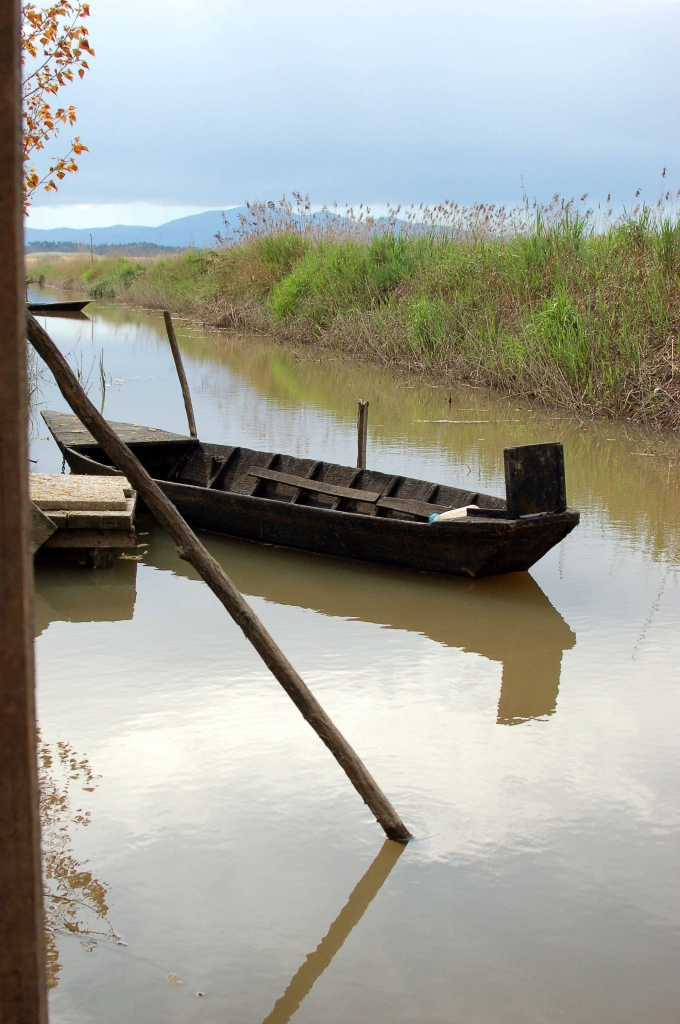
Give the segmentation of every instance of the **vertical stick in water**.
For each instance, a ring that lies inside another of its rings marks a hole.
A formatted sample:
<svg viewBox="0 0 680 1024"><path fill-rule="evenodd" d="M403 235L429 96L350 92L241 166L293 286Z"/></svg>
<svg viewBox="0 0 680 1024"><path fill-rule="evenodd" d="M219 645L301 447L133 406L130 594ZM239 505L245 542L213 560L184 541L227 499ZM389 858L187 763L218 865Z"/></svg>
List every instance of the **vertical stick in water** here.
<svg viewBox="0 0 680 1024"><path fill-rule="evenodd" d="M358 403L358 419L357 421L358 441L357 469L366 469L367 433L367 427L369 402L361 400Z"/></svg>
<svg viewBox="0 0 680 1024"><path fill-rule="evenodd" d="M171 317L168 311L163 312L166 329L181 387L186 411L190 435L195 438L197 434L191 398L187 380L184 369L178 344L173 326Z"/></svg>

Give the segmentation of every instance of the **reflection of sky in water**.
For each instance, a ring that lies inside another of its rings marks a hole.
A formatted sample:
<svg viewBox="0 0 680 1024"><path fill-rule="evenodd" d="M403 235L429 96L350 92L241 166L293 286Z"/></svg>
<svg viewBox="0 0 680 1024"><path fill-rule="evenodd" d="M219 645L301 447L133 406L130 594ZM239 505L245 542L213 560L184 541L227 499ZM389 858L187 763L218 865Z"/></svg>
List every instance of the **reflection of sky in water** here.
<svg viewBox="0 0 680 1024"><path fill-rule="evenodd" d="M676 1019L679 1010L677 877L678 765L677 575L667 553L675 549L678 525L676 470L631 458L623 426L606 424L565 437L572 504L589 509L580 528L531 571L540 589L485 580L480 586L366 569L214 538L210 545L255 608L417 835L296 1014L295 1021L628 1021ZM381 835L342 774L203 584L190 578L161 533L152 529L148 554L132 579L101 573L106 586L92 589L44 571L38 578L38 619L45 629L37 643L40 719L48 739L68 738L103 778L88 802L94 823L77 837L78 849L110 887L111 919L129 945L83 954L76 942L64 942L64 973L53 1000L53 1021L255 1021L265 1019L308 953L316 948L380 848ZM460 427L456 437L413 420L449 415L432 393L391 400L385 373L335 362L297 363L278 350L268 378L262 340L253 340L251 357L227 338L183 338L200 435L206 438L353 461L355 398L371 398L373 464L451 483L461 478L501 494L501 446L518 441L517 427ZM146 316L141 327L119 321L88 324L49 320L48 327L66 352L80 333L84 367L94 361L92 397L98 399L98 355L104 345L106 373L127 380L106 393L109 417L184 431L183 408L167 347ZM466 392L452 406L490 408L499 420L517 406ZM509 726L497 723L503 698L542 716ZM58 471L60 460L52 442L35 443L40 470ZM555 437L557 426L532 413L525 440ZM45 392L46 408L66 408L52 392ZM188 983L179 989L165 980L170 971ZM214 343L221 359L206 356Z"/></svg>

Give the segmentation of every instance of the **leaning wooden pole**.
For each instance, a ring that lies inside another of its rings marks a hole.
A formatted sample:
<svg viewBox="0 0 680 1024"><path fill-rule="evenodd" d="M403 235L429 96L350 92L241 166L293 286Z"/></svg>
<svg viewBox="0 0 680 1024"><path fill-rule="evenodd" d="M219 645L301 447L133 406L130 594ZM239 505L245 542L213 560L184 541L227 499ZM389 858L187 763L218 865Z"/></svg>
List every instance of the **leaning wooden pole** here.
<svg viewBox="0 0 680 1024"><path fill-rule="evenodd" d="M197 434L192 402L188 383L184 369L180 351L170 313L166 310L163 314L167 333L181 388L185 406L189 429L191 437L196 438Z"/></svg>
<svg viewBox="0 0 680 1024"><path fill-rule="evenodd" d="M43 1024L47 1020L44 927L37 765L32 616L32 561L29 555L27 352L25 336L25 272L23 258L21 77L21 6L18 0L0 2L0 1024Z"/></svg>
<svg viewBox="0 0 680 1024"><path fill-rule="evenodd" d="M28 319L28 337L51 371L68 404L120 471L124 473L152 513L171 536L181 557L193 566L222 603L305 718L333 754L390 839L405 842L412 836L386 797L355 752L336 727L219 564L209 553L156 483L91 403L58 348L30 313Z"/></svg>

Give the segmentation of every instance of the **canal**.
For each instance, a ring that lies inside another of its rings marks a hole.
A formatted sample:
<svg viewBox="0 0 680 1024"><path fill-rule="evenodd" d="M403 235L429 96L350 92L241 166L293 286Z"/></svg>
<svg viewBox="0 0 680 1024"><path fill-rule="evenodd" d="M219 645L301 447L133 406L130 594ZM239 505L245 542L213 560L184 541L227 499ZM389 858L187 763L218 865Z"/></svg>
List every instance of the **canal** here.
<svg viewBox="0 0 680 1024"><path fill-rule="evenodd" d="M551 440L564 442L569 503L582 511L581 525L529 573L467 582L332 560L208 535L203 538L367 765L417 838L404 849L387 842L340 770L219 604L154 523L141 524L138 554L109 569L37 567L36 580L38 712L45 757L43 773L68 802L52 804L52 911L51 1020L57 1024L169 1023L298 1024L452 1024L676 1022L679 1018L680 718L679 464L671 441L625 423L589 422L472 388L431 387L327 351L295 350L261 337L237 337L184 324L177 328L202 439L352 464L356 457L356 400L370 399L368 464L374 468L503 495L503 446ZM160 315L94 302L84 320L41 319L108 418L187 432L182 399ZM62 458L38 415L33 425L32 470L59 473ZM46 374L41 383L41 409L68 408Z"/></svg>

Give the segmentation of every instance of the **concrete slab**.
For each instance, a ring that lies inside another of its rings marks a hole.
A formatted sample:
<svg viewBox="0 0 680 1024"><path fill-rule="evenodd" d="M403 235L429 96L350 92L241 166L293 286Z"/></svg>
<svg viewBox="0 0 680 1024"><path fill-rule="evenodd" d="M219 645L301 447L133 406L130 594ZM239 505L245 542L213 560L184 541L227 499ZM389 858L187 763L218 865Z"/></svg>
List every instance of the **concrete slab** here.
<svg viewBox="0 0 680 1024"><path fill-rule="evenodd" d="M133 495L128 481L123 477L91 476L56 474L39 474L31 473L30 478L30 498L41 511L126 512L128 499Z"/></svg>

